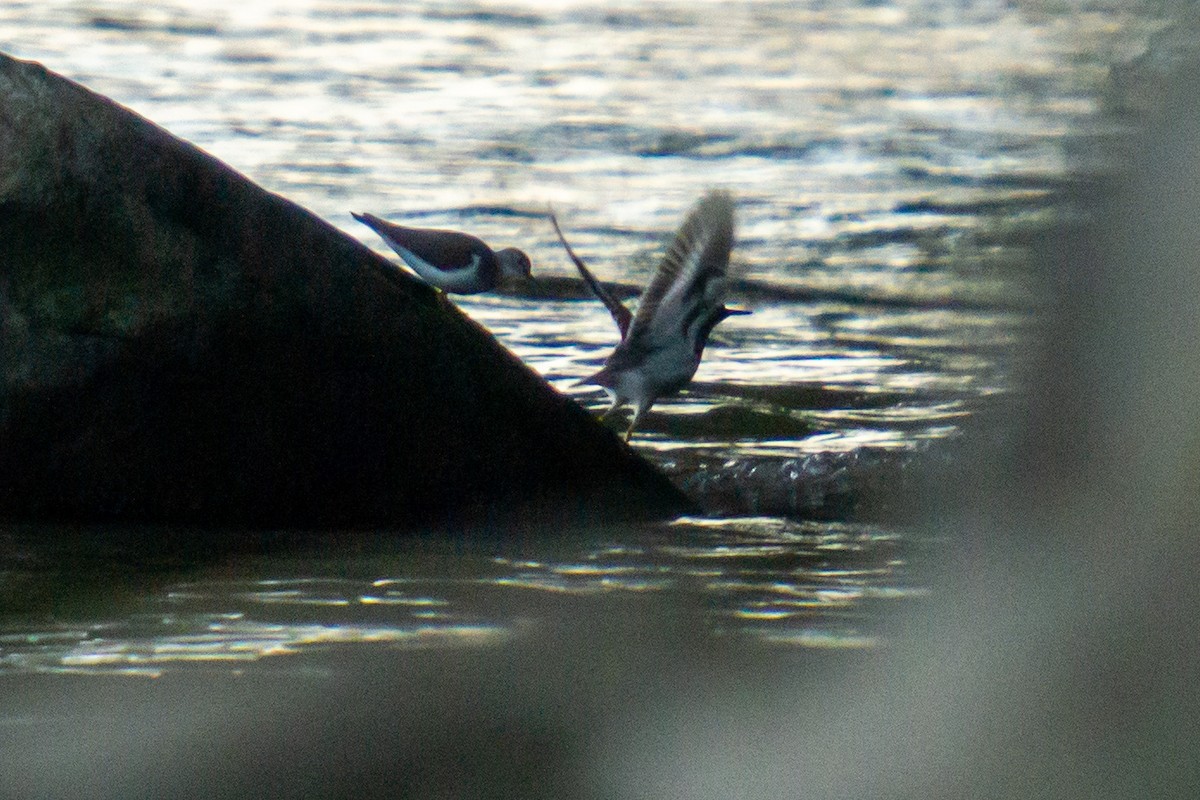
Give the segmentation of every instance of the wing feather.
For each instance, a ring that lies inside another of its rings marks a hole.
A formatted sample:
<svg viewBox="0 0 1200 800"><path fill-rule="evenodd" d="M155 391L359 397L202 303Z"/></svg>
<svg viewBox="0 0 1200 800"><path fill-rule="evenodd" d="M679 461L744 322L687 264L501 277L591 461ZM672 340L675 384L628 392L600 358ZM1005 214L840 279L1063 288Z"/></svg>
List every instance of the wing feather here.
<svg viewBox="0 0 1200 800"><path fill-rule="evenodd" d="M630 328L629 337L647 337L649 341L664 342L681 335L686 336L689 328L716 313L723 306L726 273L733 241L734 209L732 197L725 191L710 191L694 206L679 229L639 303Z"/></svg>
<svg viewBox="0 0 1200 800"><path fill-rule="evenodd" d="M609 311L620 332L622 339L625 338L633 317L630 311L598 281L566 241L553 212L549 216L560 241L590 290L597 296Z"/></svg>

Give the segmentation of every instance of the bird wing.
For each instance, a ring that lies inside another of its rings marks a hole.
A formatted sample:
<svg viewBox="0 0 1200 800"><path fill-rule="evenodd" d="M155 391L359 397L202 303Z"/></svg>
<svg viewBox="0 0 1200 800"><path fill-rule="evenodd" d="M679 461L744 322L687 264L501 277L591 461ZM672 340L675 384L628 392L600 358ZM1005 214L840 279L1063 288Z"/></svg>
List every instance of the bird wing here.
<svg viewBox="0 0 1200 800"><path fill-rule="evenodd" d="M352 212L353 217L374 230L399 254L404 257L403 249L440 271L451 272L458 270L475 270L481 258L485 259L490 250L480 239L468 234L450 230L414 228L395 224L368 213L359 214Z"/></svg>
<svg viewBox="0 0 1200 800"><path fill-rule="evenodd" d="M726 191L710 191L694 206L679 229L639 303L630 328L629 337L646 338L650 342L667 343L674 337L687 336L693 325L711 317L723 305L726 272L733 241L734 209L732 197Z"/></svg>
<svg viewBox="0 0 1200 800"><path fill-rule="evenodd" d="M633 318L631 312L599 282L573 250L566 240L559 226L555 215L552 211L549 216L560 241L590 290L596 295L609 311L620 332L623 341Z"/></svg>

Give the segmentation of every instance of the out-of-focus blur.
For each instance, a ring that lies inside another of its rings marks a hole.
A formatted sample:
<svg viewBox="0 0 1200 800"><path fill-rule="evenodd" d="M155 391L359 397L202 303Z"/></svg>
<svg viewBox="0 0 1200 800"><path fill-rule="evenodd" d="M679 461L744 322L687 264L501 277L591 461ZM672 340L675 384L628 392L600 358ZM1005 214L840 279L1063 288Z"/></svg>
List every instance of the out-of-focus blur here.
<svg viewBox="0 0 1200 800"><path fill-rule="evenodd" d="M660 433L642 445L665 469L709 498L710 514L653 530L529 531L524 542L483 543L444 530L401 543L383 537L219 534L196 546L196 532L1 528L5 614L0 638L0 795L15 797L997 797L1192 797L1200 784L1197 728L1197 394L1200 389L1200 84L1187 10L1028 2L1011 9L988 3L670 5L400 9L380 3L338 15L322 6L178 16L66 3L81 24L37 54L30 41L54 26L40 10L0 48L105 74L169 126L335 217L344 203L544 244L534 264L555 252L532 209L548 198L585 233L576 245L623 279L648 268L656 237L705 185L734 183L745 219L736 255L751 278L740 290L765 306L717 348L699 391L665 410ZM607 316L597 304L498 298L466 306L549 378L565 383L603 355ZM263 45L290 36L300 52L337 51L349 100L325 106L337 122L306 133L284 101L325 80ZM122 59L165 43L184 59L157 74L167 96L192 86L197 97L169 102ZM271 159L272 148L327 154L346 147L346 170L315 165L310 183L292 183L300 159ZM497 92L513 74L540 76L547 106L511 104ZM358 58L386 46L425 62L354 78ZM684 96L697 115L655 105L656 128L620 90ZM217 52L229 92L195 83L189 55ZM483 104L492 138L456 139L455 110ZM401 111L378 127L384 97L426 121L410 130ZM245 117L245 133L212 120L223 102ZM375 171L397 152L412 154L405 172ZM698 64L694 85L664 67ZM536 70L516 66L533 51L547 60ZM236 82L259 69L263 89Z"/></svg>

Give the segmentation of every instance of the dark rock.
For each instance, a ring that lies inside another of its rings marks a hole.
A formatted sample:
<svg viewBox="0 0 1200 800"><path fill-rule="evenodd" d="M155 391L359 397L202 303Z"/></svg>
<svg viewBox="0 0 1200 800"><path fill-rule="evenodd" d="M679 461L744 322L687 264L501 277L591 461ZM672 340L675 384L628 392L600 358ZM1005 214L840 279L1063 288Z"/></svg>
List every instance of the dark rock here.
<svg viewBox="0 0 1200 800"><path fill-rule="evenodd" d="M668 481L568 399L561 396L446 300L338 230L117 104L36 65L0 55L0 517L97 521L172 521L213 525L304 526L467 524L501 528L662 516L687 510L688 502Z"/></svg>

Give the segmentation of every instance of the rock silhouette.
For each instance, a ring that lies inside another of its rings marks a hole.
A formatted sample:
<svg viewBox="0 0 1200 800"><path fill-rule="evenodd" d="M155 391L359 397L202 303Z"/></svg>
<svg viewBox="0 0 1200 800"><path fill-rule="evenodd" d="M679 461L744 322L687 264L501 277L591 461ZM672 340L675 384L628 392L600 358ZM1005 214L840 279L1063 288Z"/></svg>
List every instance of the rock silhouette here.
<svg viewBox="0 0 1200 800"><path fill-rule="evenodd" d="M113 102L43 68L0 54L0 515L10 519L174 522L210 525L293 526L422 525L452 523L497 527L657 517L686 511L690 504L669 481L542 380L440 295L296 204L264 190L223 163Z"/></svg>

